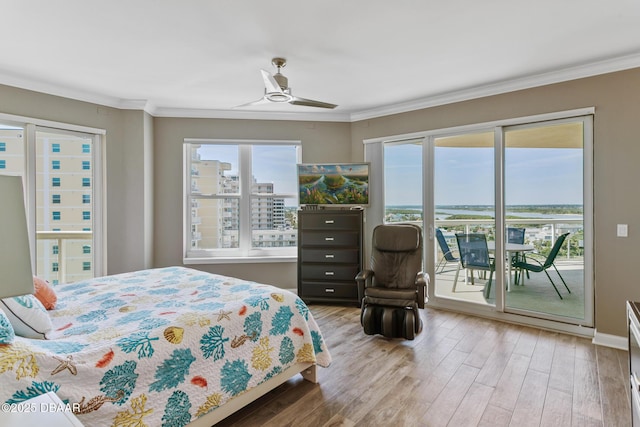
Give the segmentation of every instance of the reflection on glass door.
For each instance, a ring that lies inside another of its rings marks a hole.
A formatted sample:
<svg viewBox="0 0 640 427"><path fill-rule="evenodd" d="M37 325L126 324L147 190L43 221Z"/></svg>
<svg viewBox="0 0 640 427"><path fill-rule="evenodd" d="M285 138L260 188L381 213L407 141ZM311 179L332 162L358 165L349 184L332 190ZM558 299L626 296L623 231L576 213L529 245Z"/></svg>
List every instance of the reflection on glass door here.
<svg viewBox="0 0 640 427"><path fill-rule="evenodd" d="M535 316L579 324L588 324L586 313L590 311L586 305L585 279L584 164L584 123L582 119L570 119L561 121L510 127L504 129L505 249L507 257L508 274L506 278L505 311L520 312L533 312Z"/></svg>
<svg viewBox="0 0 640 427"><path fill-rule="evenodd" d="M433 254L435 255L435 297L460 300L472 303L487 305L495 305L495 277L492 250L495 239L495 163L494 132L492 130L460 135L435 138L433 159L434 171L433 193L434 197L434 225L435 229Z"/></svg>

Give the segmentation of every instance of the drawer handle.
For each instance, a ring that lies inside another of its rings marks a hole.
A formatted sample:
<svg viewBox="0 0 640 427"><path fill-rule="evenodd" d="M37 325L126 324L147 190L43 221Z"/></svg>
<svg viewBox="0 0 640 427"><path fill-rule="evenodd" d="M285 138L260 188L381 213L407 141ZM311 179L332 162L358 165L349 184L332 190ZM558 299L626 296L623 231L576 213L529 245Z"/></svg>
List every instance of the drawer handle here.
<svg viewBox="0 0 640 427"><path fill-rule="evenodd" d="M334 241L334 238L332 237L325 237L325 241Z"/></svg>
<svg viewBox="0 0 640 427"><path fill-rule="evenodd" d="M334 276L334 272L332 271L326 271L325 274L327 276Z"/></svg>
<svg viewBox="0 0 640 427"><path fill-rule="evenodd" d="M335 290L332 288L325 288L325 292L328 293L335 293Z"/></svg>
<svg viewBox="0 0 640 427"><path fill-rule="evenodd" d="M325 220L325 224L334 224L334 220Z"/></svg>
<svg viewBox="0 0 640 427"><path fill-rule="evenodd" d="M327 259L333 259L334 257L334 255L332 254L326 254L325 257Z"/></svg>

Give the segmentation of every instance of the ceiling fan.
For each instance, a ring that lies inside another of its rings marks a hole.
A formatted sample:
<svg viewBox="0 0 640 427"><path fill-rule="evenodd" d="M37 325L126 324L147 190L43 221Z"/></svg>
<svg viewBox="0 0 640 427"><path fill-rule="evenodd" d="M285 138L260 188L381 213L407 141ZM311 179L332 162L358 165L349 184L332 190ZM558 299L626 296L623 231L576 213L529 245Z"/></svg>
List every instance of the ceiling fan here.
<svg viewBox="0 0 640 427"><path fill-rule="evenodd" d="M238 106L236 108L274 103L288 103L294 105L298 105L332 109L338 106L337 105L309 99L293 96L290 87L288 87L288 78L281 73L281 69L286 66L286 59L277 57L272 59L272 63L277 69L276 74L272 75L265 70L261 70L265 86L265 95L259 100Z"/></svg>

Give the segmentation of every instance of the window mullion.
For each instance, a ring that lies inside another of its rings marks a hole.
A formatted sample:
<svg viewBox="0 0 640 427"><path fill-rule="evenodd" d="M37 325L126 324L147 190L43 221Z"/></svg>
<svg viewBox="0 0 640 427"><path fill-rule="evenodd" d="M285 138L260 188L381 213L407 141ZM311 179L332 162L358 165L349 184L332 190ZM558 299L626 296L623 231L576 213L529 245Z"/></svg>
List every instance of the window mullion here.
<svg viewBox="0 0 640 427"><path fill-rule="evenodd" d="M25 125L25 172L23 176L24 183L23 183L27 201L27 213L30 235L31 249L32 265L37 266L37 244L36 235L37 227L36 184L36 126L29 123Z"/></svg>
<svg viewBox="0 0 640 427"><path fill-rule="evenodd" d="M187 257L192 248L191 244L193 236L192 225L192 206L195 199L191 191L191 174L192 166L191 161L192 151L192 147L190 143L185 143L183 147L183 193L185 197L183 209L183 222L185 229L183 232L183 258Z"/></svg>
<svg viewBox="0 0 640 427"><path fill-rule="evenodd" d="M251 207L252 199L251 195L252 189L252 147L249 145L239 145L239 155L240 195L240 207L239 217L240 221L239 234L239 245L243 256L248 256L251 249L252 241Z"/></svg>

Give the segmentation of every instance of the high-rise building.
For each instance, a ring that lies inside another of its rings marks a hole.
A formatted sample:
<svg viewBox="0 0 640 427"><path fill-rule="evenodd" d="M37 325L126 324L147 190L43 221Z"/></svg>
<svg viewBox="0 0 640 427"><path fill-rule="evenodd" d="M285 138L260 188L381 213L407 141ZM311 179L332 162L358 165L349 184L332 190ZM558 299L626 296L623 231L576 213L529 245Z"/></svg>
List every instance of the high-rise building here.
<svg viewBox="0 0 640 427"><path fill-rule="evenodd" d="M91 145L90 140L71 136L38 132L36 139L36 185L36 274L54 284L61 282L70 282L93 277L92 256L93 186ZM25 177L25 159L24 129L3 127L0 131L0 174L19 175Z"/></svg>
<svg viewBox="0 0 640 427"><path fill-rule="evenodd" d="M194 201L191 207L192 231L191 249L238 248L239 212L238 198L230 198L218 197L211 199ZM274 183L260 183L253 179L251 191L258 196L252 198L251 207L252 241L254 247L274 247L295 246L297 242L297 231L286 227L285 214L285 202L283 198L267 196L274 193ZM231 170L231 164L214 160L202 160L194 153L191 163L192 190L200 193L220 196L226 194L238 194L240 182L238 175L224 175Z"/></svg>

